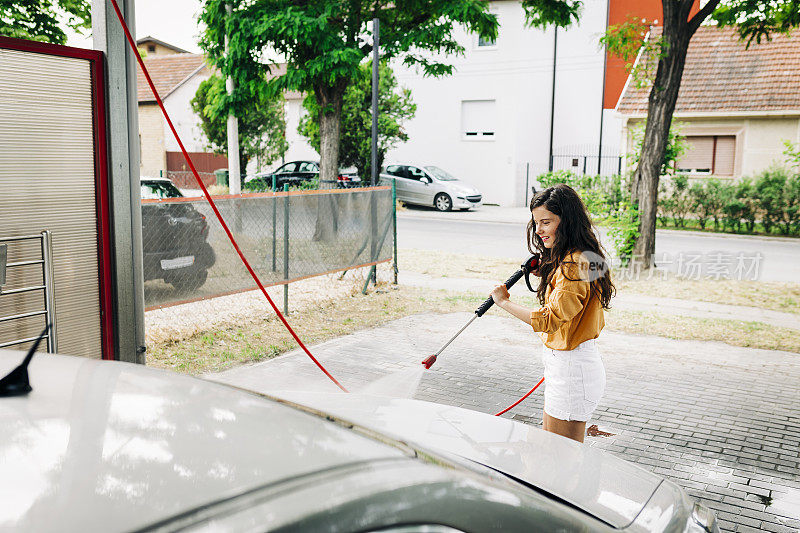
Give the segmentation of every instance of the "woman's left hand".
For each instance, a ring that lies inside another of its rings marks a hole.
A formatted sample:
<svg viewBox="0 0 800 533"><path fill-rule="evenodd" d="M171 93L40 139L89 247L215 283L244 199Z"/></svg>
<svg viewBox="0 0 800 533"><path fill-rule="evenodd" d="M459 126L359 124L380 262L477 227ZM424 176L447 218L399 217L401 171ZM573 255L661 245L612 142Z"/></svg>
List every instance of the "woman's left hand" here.
<svg viewBox="0 0 800 533"><path fill-rule="evenodd" d="M501 302L509 300L510 296L508 291L505 285L499 285L491 292L491 296L496 304L500 304Z"/></svg>

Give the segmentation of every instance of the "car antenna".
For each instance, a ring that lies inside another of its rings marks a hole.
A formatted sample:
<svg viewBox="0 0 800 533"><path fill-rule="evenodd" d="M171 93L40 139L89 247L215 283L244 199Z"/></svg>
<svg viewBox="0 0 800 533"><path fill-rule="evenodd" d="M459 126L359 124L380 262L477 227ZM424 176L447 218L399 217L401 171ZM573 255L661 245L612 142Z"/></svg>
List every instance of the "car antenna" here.
<svg viewBox="0 0 800 533"><path fill-rule="evenodd" d="M51 327L48 323L26 355L22 363L0 380L0 397L4 397L24 395L33 390L30 385L27 367L42 340L47 334Z"/></svg>

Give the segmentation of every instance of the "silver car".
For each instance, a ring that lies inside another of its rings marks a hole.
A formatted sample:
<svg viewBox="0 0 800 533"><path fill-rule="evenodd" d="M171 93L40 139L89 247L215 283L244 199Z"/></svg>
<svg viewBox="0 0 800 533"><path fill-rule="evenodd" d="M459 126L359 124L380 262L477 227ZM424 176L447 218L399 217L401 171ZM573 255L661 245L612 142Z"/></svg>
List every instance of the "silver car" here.
<svg viewBox="0 0 800 533"><path fill-rule="evenodd" d="M691 501L678 486L613 456L516 422L461 409L423 402L344 395L290 395L268 397L182 375L126 363L36 353L22 387L0 389L0 531L290 531L477 532L595 531L600 532L718 532L712 511ZM0 377L8 374L25 357L22 352L0 350ZM25 394L28 376L33 390Z"/></svg>
<svg viewBox="0 0 800 533"><path fill-rule="evenodd" d="M392 164L387 166L381 175L382 183L390 183L393 179L396 184L397 199L405 203L428 206L433 206L440 211L449 211L453 209L468 209L482 206L482 195L480 191L467 183L460 180L438 167L431 165Z"/></svg>

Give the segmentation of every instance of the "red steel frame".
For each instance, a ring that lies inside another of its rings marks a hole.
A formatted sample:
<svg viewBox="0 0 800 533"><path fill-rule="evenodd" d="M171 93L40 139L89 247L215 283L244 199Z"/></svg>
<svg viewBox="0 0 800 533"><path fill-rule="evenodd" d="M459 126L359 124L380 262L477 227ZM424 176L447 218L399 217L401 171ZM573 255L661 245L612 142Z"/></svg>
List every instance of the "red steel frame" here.
<svg viewBox="0 0 800 533"><path fill-rule="evenodd" d="M100 306L102 359L114 360L114 342L113 303L111 290L112 276L111 238L110 219L106 115L105 67L103 52L98 51L5 37L0 36L0 48L63 57L89 60L92 92L95 184L97 231L98 239L98 263Z"/></svg>

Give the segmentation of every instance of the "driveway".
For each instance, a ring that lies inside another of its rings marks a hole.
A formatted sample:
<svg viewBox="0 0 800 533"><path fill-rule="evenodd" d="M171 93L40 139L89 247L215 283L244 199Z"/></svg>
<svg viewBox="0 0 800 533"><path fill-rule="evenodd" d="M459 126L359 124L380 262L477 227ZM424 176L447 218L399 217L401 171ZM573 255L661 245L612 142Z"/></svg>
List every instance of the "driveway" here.
<svg viewBox="0 0 800 533"><path fill-rule="evenodd" d="M589 437L586 442L669 478L717 511L723 530L795 532L800 528L800 356L791 353L743 348L713 342L679 341L659 337L603 332L599 344L607 367L608 389L592 422L611 436ZM468 312L443 315L415 315L312 347L312 352L336 378L352 391L362 390L383 377L380 389L392 394L493 413L515 402L541 377L540 342L525 324L514 319L489 314L472 324L440 357L438 363L418 381L411 379L423 358L434 352L472 316ZM252 366L240 367L205 377L261 391L298 389L335 391L336 387L299 350ZM505 415L524 423L541 424L543 395L539 391Z"/></svg>

